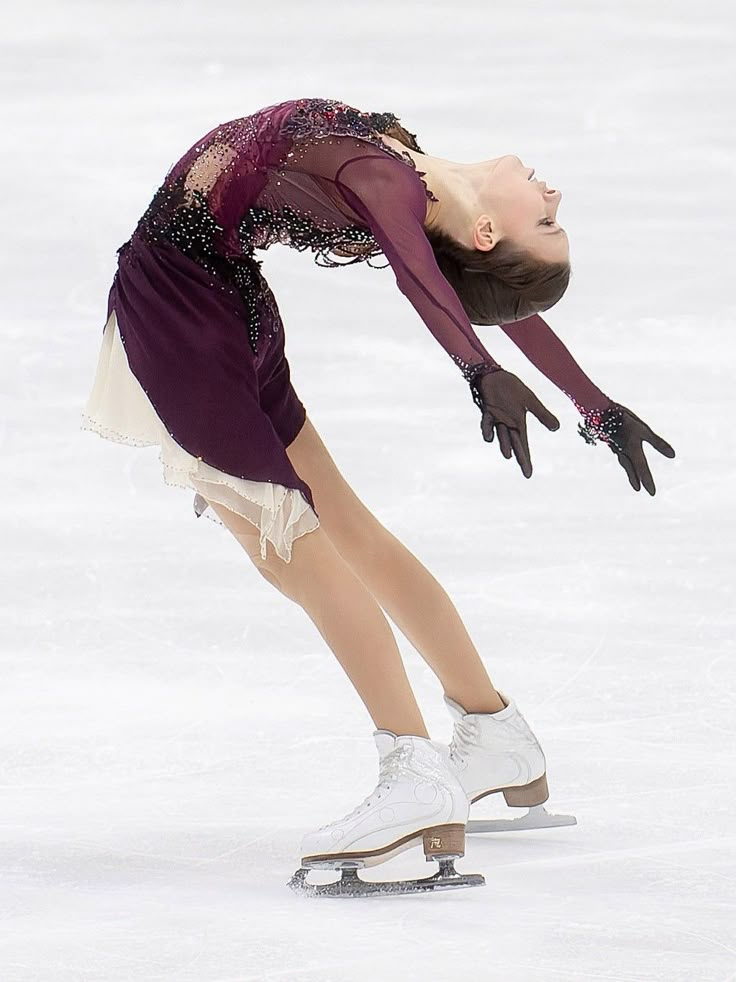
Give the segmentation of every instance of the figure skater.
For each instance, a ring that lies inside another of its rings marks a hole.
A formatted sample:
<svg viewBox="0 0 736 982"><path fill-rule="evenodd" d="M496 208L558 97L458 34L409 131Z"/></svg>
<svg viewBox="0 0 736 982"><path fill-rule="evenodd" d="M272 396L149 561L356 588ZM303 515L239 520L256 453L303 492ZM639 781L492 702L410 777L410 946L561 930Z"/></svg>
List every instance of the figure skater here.
<svg viewBox="0 0 736 982"><path fill-rule="evenodd" d="M380 776L375 790L349 814L303 837L302 870L318 867L349 869L374 865L421 841L427 858L462 857L470 802L498 791L512 807L541 805L548 797L545 756L513 699L496 689L452 601L433 575L366 507L338 469L291 383L282 320L255 253L277 243L312 252L318 265L337 266L384 256L400 288L459 371L481 415L480 432L529 478L533 472L525 424L528 411L551 431L560 423L520 379L494 361L470 325L498 325L543 373L572 400L583 418L578 431L590 444L600 440L612 450L634 490L656 491L641 442L672 458L675 450L634 413L610 399L585 375L539 314L561 299L570 278L569 241L557 218L561 196L513 154L466 164L427 154L391 112L366 112L336 100L307 97L278 103L211 129L172 166L129 239L120 247L92 390L82 416L82 428L131 445L159 447L165 483L194 490L193 508L229 530L265 579L307 613L355 687L374 723ZM386 614L419 652L439 679L455 725L449 747L430 739Z"/></svg>

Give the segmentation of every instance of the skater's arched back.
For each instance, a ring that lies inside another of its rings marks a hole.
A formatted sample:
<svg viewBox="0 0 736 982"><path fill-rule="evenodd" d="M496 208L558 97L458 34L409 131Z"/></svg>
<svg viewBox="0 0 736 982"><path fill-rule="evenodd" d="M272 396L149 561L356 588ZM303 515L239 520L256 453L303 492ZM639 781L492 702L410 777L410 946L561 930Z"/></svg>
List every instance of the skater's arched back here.
<svg viewBox="0 0 736 982"><path fill-rule="evenodd" d="M535 173L512 154L470 165L428 156L392 112L366 112L333 99L305 98L278 103L213 128L173 165L121 254L138 239L160 247L173 246L178 256L187 258L239 304L248 324L247 338L257 368L265 339L281 330L276 303L260 273L259 251L277 243L312 252L319 265L336 266L386 257L402 291L463 376L481 413L481 433L488 443L496 437L504 457L515 456L525 477L532 473L525 414L531 411L546 428L557 429L560 423L517 376L503 369L479 338L472 324L497 324L541 371L570 398L584 419L578 430L588 442L604 441L615 454L636 491L643 485L653 495L654 485L641 445L645 439L668 457L675 451L631 411L613 400L590 380L539 314L560 300L570 280L569 240L556 219L561 193L532 178ZM179 442L188 448L200 441L205 422L195 399L184 404L178 392L151 379L161 388L159 414L177 421ZM139 380L162 359L128 345L128 356ZM230 332L226 375L243 372L244 359L233 346L243 342ZM235 442L213 463L219 467L236 456ZM179 330L181 345L192 344L186 328ZM118 299L114 282L107 315ZM183 367L194 365L197 356L188 352ZM292 474L291 485L310 495ZM238 427L232 426L232 441L239 440Z"/></svg>

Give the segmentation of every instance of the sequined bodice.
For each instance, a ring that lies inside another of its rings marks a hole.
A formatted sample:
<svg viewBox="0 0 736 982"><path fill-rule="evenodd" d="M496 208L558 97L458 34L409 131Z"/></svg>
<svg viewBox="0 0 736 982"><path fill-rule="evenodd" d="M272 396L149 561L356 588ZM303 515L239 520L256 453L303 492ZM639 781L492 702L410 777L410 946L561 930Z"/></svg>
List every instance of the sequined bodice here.
<svg viewBox="0 0 736 982"><path fill-rule="evenodd" d="M469 382L481 371L497 365L478 339L454 290L440 272L424 228L428 200L436 200L410 152L423 153L414 134L405 129L392 112L365 112L337 100L309 98L273 104L251 115L218 125L187 151L170 170L133 233L152 244L165 240L244 298L249 313L251 346L257 352L263 297L269 294L255 253L279 242L300 251L311 250L318 265L339 266L368 261L383 254L396 273L397 283ZM402 152L382 139L385 135L407 145Z"/></svg>
<svg viewBox="0 0 736 982"><path fill-rule="evenodd" d="M257 354L261 337L278 329L280 315L255 253L278 242L299 250L311 250L318 265L336 266L369 261L382 253L392 268L398 286L465 379L478 406L476 379L483 373L500 367L481 343L455 291L441 271L424 229L428 199L436 201L409 151L423 153L414 134L405 129L392 112L365 112L337 100L309 98L276 103L245 117L219 124L187 151L169 171L127 243L117 251L131 256L126 247L134 237L173 245L185 264L191 259L212 276L210 284L243 298L250 345ZM537 315L515 324L502 325L504 332L581 408L606 408L612 401L588 379L545 322ZM407 151L398 150L383 140L387 136L407 145Z"/></svg>
<svg viewBox="0 0 736 982"><path fill-rule="evenodd" d="M231 260L280 243L301 251L311 249L318 265L335 266L370 260L383 252L368 226L345 213L344 203L329 197L323 186L318 210L283 199L278 190L307 148L328 137L349 137L368 142L414 170L430 200L437 200L424 181L410 153L399 151L380 138L399 131L415 151L423 153L414 134L404 129L392 112L364 112L337 101L313 98L279 104L218 126L187 152L170 171L139 223L137 231L151 242L163 236L201 264L221 256ZM313 205L316 188L312 181L308 193ZM229 206L237 194L242 211Z"/></svg>

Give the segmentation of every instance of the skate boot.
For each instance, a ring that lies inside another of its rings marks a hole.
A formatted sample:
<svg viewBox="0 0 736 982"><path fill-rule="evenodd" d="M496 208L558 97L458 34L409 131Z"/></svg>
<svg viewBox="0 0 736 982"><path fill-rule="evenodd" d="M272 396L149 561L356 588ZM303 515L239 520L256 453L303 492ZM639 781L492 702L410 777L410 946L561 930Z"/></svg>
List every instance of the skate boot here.
<svg viewBox="0 0 736 982"><path fill-rule="evenodd" d="M546 774L546 760L540 744L513 700L498 692L506 706L496 713L466 713L463 707L446 695L444 700L454 720L453 737L447 750L448 758L454 765L471 804L488 795L501 792L510 807L528 807L527 813L513 820L471 820L467 822L466 832L503 831L577 824L574 816L550 815L543 806L549 796Z"/></svg>
<svg viewBox="0 0 736 982"><path fill-rule="evenodd" d="M449 887L484 885L485 880L480 874L460 874L454 868L454 860L464 855L465 826L469 808L467 797L443 746L427 738L410 735L398 736L386 730L375 730L374 737L379 754L379 781L373 792L349 814L304 836L301 846L301 867L288 883L291 888L310 895L363 896L379 893L410 893ZM356 870L377 865L422 842L427 861L438 861L441 869L432 876L416 880L375 882L360 879ZM316 885L305 882L310 869L342 870L342 880Z"/></svg>

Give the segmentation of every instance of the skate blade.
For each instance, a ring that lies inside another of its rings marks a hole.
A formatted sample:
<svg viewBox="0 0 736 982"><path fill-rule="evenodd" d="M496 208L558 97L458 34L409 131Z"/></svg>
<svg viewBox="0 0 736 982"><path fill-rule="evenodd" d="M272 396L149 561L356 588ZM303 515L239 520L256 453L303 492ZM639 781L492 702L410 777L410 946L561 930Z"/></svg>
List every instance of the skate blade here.
<svg viewBox="0 0 736 982"><path fill-rule="evenodd" d="M312 884L307 882L307 876L310 870L303 867L296 871L287 885L296 892L312 897L340 897L351 898L381 895L401 895L450 889L485 885L485 877L481 874L471 874L459 873L454 869L454 859L439 859L439 871L431 876L412 880L375 882L361 879L356 868L343 868L341 879L334 882L323 884Z"/></svg>
<svg viewBox="0 0 736 982"><path fill-rule="evenodd" d="M514 819L491 819L469 820L466 825L466 833L480 833L502 831L524 830L542 828L577 825L576 816L551 814L547 812L544 806L540 804L529 808L526 814Z"/></svg>

